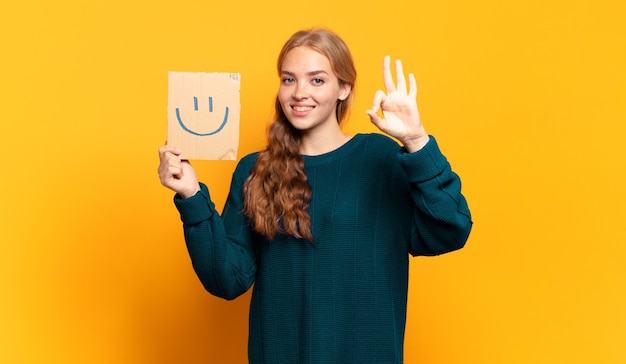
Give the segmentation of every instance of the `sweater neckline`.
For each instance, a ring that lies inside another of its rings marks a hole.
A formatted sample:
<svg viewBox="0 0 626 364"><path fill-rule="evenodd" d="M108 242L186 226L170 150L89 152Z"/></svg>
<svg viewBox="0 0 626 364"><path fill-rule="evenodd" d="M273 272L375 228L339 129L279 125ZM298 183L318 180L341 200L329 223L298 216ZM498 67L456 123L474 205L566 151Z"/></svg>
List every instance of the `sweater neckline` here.
<svg viewBox="0 0 626 364"><path fill-rule="evenodd" d="M314 167L323 165L331 163L337 160L342 158L352 152L361 142L364 138L364 134L355 134L352 138L337 148L329 152L322 154L313 156L309 155L303 155L305 167Z"/></svg>

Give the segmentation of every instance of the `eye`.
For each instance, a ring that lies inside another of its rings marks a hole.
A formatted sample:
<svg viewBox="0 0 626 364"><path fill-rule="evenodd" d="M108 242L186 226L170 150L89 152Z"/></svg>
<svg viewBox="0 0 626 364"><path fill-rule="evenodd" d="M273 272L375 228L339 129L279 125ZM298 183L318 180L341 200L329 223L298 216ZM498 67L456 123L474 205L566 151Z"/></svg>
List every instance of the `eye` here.
<svg viewBox="0 0 626 364"><path fill-rule="evenodd" d="M294 83L294 79L290 77L283 77L282 79L282 83L287 85L292 84Z"/></svg>
<svg viewBox="0 0 626 364"><path fill-rule="evenodd" d="M321 78L313 78L311 82L312 82L313 85L320 85L324 84L324 80Z"/></svg>

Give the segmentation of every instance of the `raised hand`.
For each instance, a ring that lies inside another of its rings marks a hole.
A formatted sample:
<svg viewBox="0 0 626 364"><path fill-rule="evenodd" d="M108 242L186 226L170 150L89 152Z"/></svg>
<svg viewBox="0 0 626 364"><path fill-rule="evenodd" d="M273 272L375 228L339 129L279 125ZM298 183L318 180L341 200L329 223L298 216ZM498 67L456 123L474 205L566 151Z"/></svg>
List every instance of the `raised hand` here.
<svg viewBox="0 0 626 364"><path fill-rule="evenodd" d="M417 88L415 78L411 72L408 76L409 88L407 92L407 83L404 74L401 61L397 60L395 63L397 86L394 82L390 66L390 56L385 56L383 63L383 79L386 91L379 90L375 94L371 110L366 111L372 122L383 132L400 140L409 152L413 152L419 150L428 142L429 138L421 122L416 100L417 92ZM382 112L382 119L378 113L380 109Z"/></svg>

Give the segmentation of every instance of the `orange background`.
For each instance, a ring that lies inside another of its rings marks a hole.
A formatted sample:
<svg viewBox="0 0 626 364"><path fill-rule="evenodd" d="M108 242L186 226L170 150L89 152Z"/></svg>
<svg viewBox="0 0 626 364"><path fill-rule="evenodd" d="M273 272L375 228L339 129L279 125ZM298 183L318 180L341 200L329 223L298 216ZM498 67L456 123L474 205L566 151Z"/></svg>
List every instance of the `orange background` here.
<svg viewBox="0 0 626 364"><path fill-rule="evenodd" d="M412 259L406 363L626 363L626 160L626 27L624 2L603 0L569 1L407 1L395 8L392 2L320 0L315 2L203 1L37 1L2 4L0 27L2 38L1 124L2 146L0 232L0 363L245 363L248 294L230 303L206 294L191 270L171 192L159 185L157 149L166 139L167 71L241 72L241 156L262 147L278 81L274 68L279 47L294 30L315 25L327 25L344 37L354 53L359 73L357 102L347 127L348 133L374 131L365 114L375 90L382 87L380 67L384 54L403 59L406 70L415 72L420 90L418 100L427 130L435 135L460 176L476 223L466 248L446 256ZM219 207L223 204L235 161L195 162L199 177L209 185Z"/></svg>

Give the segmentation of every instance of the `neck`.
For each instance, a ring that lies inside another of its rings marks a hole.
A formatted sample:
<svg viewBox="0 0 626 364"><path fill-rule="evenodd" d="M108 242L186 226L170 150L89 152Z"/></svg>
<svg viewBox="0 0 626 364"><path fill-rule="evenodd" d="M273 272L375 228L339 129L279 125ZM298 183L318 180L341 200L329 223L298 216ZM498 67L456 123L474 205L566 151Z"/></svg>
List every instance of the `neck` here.
<svg viewBox="0 0 626 364"><path fill-rule="evenodd" d="M331 132L319 133L306 133L302 135L300 149L300 153L304 155L313 156L324 154L333 151L341 146L351 139L351 136L347 135L339 128Z"/></svg>

